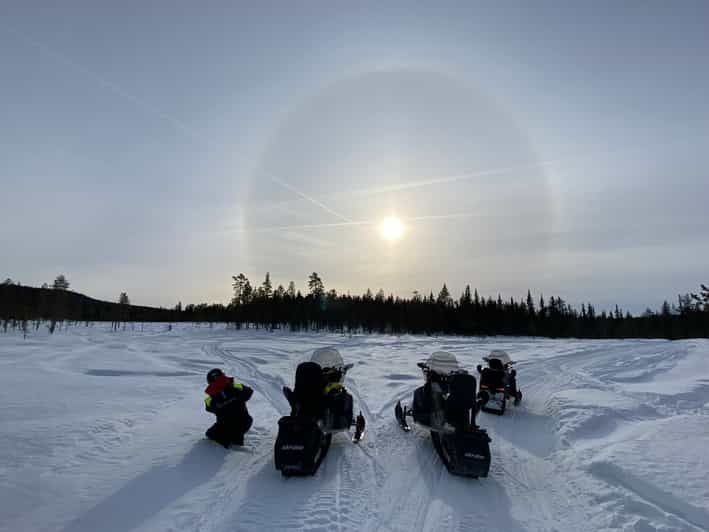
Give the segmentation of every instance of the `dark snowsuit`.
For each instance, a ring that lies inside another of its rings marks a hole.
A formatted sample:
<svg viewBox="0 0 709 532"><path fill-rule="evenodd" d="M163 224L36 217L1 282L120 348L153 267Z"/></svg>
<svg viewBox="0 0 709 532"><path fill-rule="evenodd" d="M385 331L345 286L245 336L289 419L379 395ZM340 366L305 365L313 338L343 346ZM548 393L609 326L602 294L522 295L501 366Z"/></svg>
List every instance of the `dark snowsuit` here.
<svg viewBox="0 0 709 532"><path fill-rule="evenodd" d="M222 375L209 385L206 389L205 407L207 411L215 414L217 418L216 423L206 431L206 436L226 447L231 444L243 445L243 436L251 427L252 419L247 410L246 403L252 395L253 390L248 386L235 382L233 378Z"/></svg>

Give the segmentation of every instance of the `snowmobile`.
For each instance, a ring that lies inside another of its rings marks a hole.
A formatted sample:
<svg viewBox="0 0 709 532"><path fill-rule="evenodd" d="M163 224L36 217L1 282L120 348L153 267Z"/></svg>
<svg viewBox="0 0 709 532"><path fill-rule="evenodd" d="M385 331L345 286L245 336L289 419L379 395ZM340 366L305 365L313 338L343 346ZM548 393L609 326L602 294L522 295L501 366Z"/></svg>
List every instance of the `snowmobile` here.
<svg viewBox="0 0 709 532"><path fill-rule="evenodd" d="M294 389L284 387L283 391L291 407L291 414L283 417L278 421L279 429L274 450L275 466L285 476L297 476L314 475L327 453L334 433L349 431L352 426L357 426L351 441L358 443L364 433L365 425L364 417L359 413L356 422L353 413L353 399L343 385L344 378L348 370L352 368L352 364L345 365L340 353L332 348L322 348L315 351L309 361L299 364L296 370Z"/></svg>
<svg viewBox="0 0 709 532"><path fill-rule="evenodd" d="M499 415L503 415L506 409L507 401L513 398L515 406L519 404L523 396L516 384L516 371L511 367L514 363L506 352L501 350L494 350L488 356L482 358L488 363L488 368L482 368L479 364L477 368L480 375L480 394L484 393L488 400L480 407L483 411Z"/></svg>
<svg viewBox="0 0 709 532"><path fill-rule="evenodd" d="M430 431L432 440L436 450L448 471L452 474L476 478L488 476L491 458L489 444L490 438L485 430L478 427L474 421L481 404L485 399L484 394L476 402L476 378L465 370L460 368L454 355L440 351L432 354L426 362L417 363L423 374L426 383L414 391L413 402L410 408L398 402L395 408L395 415L402 429L407 431L411 430L406 419L410 415L414 422Z"/></svg>

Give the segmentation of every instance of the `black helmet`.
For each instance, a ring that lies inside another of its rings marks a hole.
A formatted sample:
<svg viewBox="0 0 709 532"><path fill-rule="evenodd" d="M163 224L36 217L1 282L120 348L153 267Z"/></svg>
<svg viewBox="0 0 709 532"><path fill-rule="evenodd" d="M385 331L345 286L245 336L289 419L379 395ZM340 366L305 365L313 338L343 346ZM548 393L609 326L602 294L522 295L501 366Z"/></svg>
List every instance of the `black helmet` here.
<svg viewBox="0 0 709 532"><path fill-rule="evenodd" d="M224 375L223 371L222 370L218 368L214 368L207 373L207 380L208 384L210 384L219 378L219 377Z"/></svg>

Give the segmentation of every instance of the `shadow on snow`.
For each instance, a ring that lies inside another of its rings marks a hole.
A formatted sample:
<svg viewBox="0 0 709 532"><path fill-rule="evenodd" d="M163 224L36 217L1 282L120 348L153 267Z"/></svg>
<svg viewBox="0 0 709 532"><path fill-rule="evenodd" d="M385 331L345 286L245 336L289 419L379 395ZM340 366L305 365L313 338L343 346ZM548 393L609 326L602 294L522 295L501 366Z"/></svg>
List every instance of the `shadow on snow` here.
<svg viewBox="0 0 709 532"><path fill-rule="evenodd" d="M114 532L130 530L140 525L186 493L210 480L219 470L225 459L226 453L214 453L214 445L206 440L201 440L194 445L178 464L156 466L130 481L115 493L69 524L62 532Z"/></svg>

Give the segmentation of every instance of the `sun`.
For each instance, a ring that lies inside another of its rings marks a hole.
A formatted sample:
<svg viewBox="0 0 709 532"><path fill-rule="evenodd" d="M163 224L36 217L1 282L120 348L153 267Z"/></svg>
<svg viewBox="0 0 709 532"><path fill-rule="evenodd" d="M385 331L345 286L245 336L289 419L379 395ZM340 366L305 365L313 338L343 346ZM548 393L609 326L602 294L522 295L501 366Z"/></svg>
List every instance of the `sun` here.
<svg viewBox="0 0 709 532"><path fill-rule="evenodd" d="M404 227L400 219L394 216L390 216L383 219L379 227L380 233L385 240L392 241L398 241L403 235Z"/></svg>

